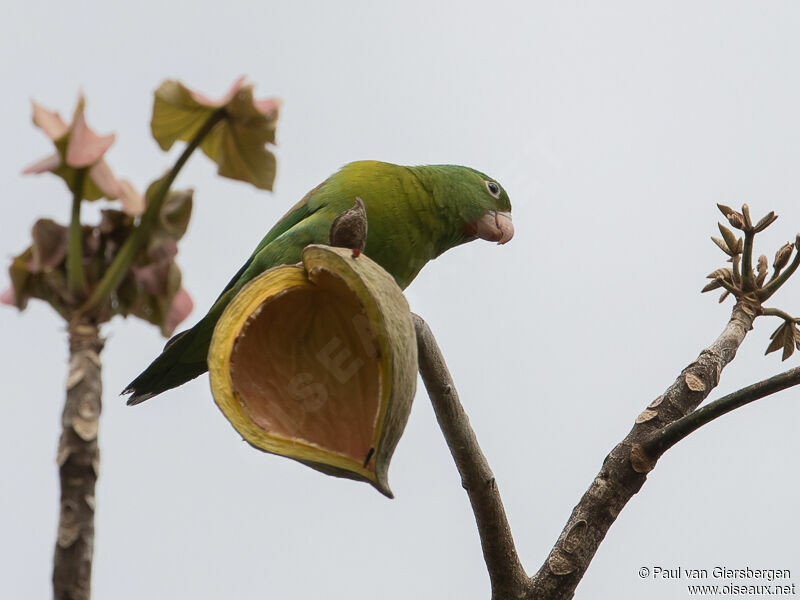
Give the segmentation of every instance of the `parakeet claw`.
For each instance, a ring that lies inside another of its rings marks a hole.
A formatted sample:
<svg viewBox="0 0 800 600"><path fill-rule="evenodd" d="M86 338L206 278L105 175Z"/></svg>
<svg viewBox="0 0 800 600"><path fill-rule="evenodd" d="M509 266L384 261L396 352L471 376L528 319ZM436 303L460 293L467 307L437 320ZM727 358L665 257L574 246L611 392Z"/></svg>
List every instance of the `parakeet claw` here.
<svg viewBox="0 0 800 600"><path fill-rule="evenodd" d="M490 210L479 219L473 223L469 224L468 229L471 234L479 238L489 241L495 241L499 244L504 244L513 238L514 233L514 229L510 212Z"/></svg>

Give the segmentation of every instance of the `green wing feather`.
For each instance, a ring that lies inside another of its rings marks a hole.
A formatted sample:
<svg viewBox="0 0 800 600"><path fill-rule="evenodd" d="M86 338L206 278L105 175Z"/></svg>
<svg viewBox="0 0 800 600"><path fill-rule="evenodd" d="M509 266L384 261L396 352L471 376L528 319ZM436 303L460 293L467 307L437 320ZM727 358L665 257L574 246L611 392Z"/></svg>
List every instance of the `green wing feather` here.
<svg viewBox="0 0 800 600"><path fill-rule="evenodd" d="M229 302L248 281L267 268L281 263L278 256L287 254L287 243L280 244L280 238L296 227L303 228L304 221L309 220L321 205L310 208L308 201L315 188L286 214L266 235L246 262L230 280L206 315L193 327L174 336L167 342L161 354L136 378L128 385L122 394L131 394L127 404L134 405L188 381L207 371L206 357L216 323ZM296 253L302 250L302 245Z"/></svg>

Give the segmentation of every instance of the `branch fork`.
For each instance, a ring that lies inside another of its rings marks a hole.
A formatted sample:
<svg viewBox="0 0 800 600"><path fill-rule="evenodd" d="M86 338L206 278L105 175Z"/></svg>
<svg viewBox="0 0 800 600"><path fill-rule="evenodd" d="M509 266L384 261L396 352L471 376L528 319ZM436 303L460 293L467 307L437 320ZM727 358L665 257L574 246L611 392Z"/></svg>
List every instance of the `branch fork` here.
<svg viewBox="0 0 800 600"><path fill-rule="evenodd" d="M702 291L724 288L722 300L732 294L736 299L730 319L718 338L684 369L673 383L637 416L630 432L607 456L600 471L576 506L545 562L531 578L527 576L517 554L496 481L471 428L433 334L421 318L414 316L419 352L419 368L438 420L472 505L490 578L493 599L512 598L560 600L571 598L600 544L620 512L641 487L661 456L671 447L704 425L735 409L800 383L800 366L744 388L698 408L718 384L722 371L732 360L758 316L776 316L784 322L774 334L768 352L783 348L785 359L795 348L800 349L799 319L780 309L764 307L762 303L782 287L800 265L800 238L781 247L776 254L769 279L767 259L762 254L753 267L754 238L778 218L772 211L753 224L747 204L739 212L722 205L718 205L730 224L744 233L739 238L726 226L718 224L722 238L711 238L729 257L731 266L714 271L709 277L712 281Z"/></svg>

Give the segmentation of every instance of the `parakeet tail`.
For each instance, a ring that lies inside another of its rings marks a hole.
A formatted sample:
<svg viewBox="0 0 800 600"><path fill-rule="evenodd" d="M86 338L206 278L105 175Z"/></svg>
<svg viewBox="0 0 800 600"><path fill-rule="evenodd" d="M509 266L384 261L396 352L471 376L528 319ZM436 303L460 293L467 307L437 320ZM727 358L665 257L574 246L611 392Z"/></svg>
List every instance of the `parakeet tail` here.
<svg viewBox="0 0 800 600"><path fill-rule="evenodd" d="M130 383L121 394L132 394L127 401L127 405L135 405L197 377L208 370L207 363L205 359L213 331L213 322L208 324L204 318L192 328L181 333L170 339L162 352L143 372Z"/></svg>

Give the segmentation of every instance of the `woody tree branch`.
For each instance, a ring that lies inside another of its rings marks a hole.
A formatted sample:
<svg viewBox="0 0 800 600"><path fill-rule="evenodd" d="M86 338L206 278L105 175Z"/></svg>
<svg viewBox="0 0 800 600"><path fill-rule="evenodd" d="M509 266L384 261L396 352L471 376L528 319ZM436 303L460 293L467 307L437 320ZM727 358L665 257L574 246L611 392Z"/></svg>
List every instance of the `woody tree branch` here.
<svg viewBox="0 0 800 600"><path fill-rule="evenodd" d="M54 558L53 579L54 599L59 600L89 600L90 592L94 531L95 488L99 465L99 452L97 439L102 393L100 352L103 346L97 327L82 322L71 322L69 327L70 366L66 385L67 393L62 415L62 432L59 443L57 458L61 488L60 513Z"/></svg>
<svg viewBox="0 0 800 600"><path fill-rule="evenodd" d="M519 560L496 483L460 403L451 378L432 333L420 317L414 315L419 351L419 368L439 423L455 461L473 509L490 578L493 598L522 598L555 600L571 598L600 544L619 513L642 486L661 455L672 446L712 420L746 404L800 383L800 368L790 370L727 395L702 408L697 408L717 385L722 371L732 360L758 315L780 317L784 322L773 335L767 353L783 348L784 361L796 347L800 350L800 320L779 309L762 307L761 303L785 283L800 262L800 237L780 248L773 262L773 277L767 282L768 268L766 256L760 255L755 268L753 258L754 237L777 219L772 211L754 225L746 204L739 213L725 206L718 206L733 227L744 232L744 241L720 223L721 239L711 238L728 257L733 267L717 269L708 277L713 280L702 291L724 288L723 300L731 294L736 300L730 319L718 338L684 369L672 385L637 417L631 431L607 456L600 471L577 505L544 564L529 580Z"/></svg>
<svg viewBox="0 0 800 600"><path fill-rule="evenodd" d="M752 259L755 236L771 225L778 217L771 211L754 225L746 204L740 213L724 205L717 205L730 224L744 233L744 241L720 223L722 239L712 238L716 245L728 255L733 267L718 269L708 277L713 280L702 291L724 288L721 301L731 294L736 300L730 320L718 338L684 369L674 383L638 416L630 432L607 456L600 471L575 508L545 563L531 579L526 598L555 600L571 598L600 544L619 513L641 487L660 456L670 447L713 419L748 403L800 383L800 370L795 369L747 387L696 410L718 383L722 371L733 359L758 314L780 316L785 322L774 334L767 353L783 348L783 360L791 355L796 344L800 349L800 332L796 327L796 321L783 311L763 308L761 304L783 285L800 264L800 237L778 250L773 265L773 277L767 282L768 266L766 256L760 255L755 270ZM788 264L794 251L794 260Z"/></svg>
<svg viewBox="0 0 800 600"><path fill-rule="evenodd" d="M420 373L432 403L437 418L462 480L462 486L467 492L477 524L483 554L489 573L493 600L521 598L529 581L519 559L496 481L462 406L448 369L431 330L421 317L413 315L417 337Z"/></svg>
<svg viewBox="0 0 800 600"><path fill-rule="evenodd" d="M647 453L644 445L654 432L692 412L709 394L718 383L721 372L734 358L756 316L756 308L739 301L733 308L731 318L718 338L684 369L672 385L637 417L631 431L607 456L600 471L573 511L567 523L543 565L530 581L527 598L557 600L571 598L604 537L620 512L643 485L657 458Z"/></svg>

